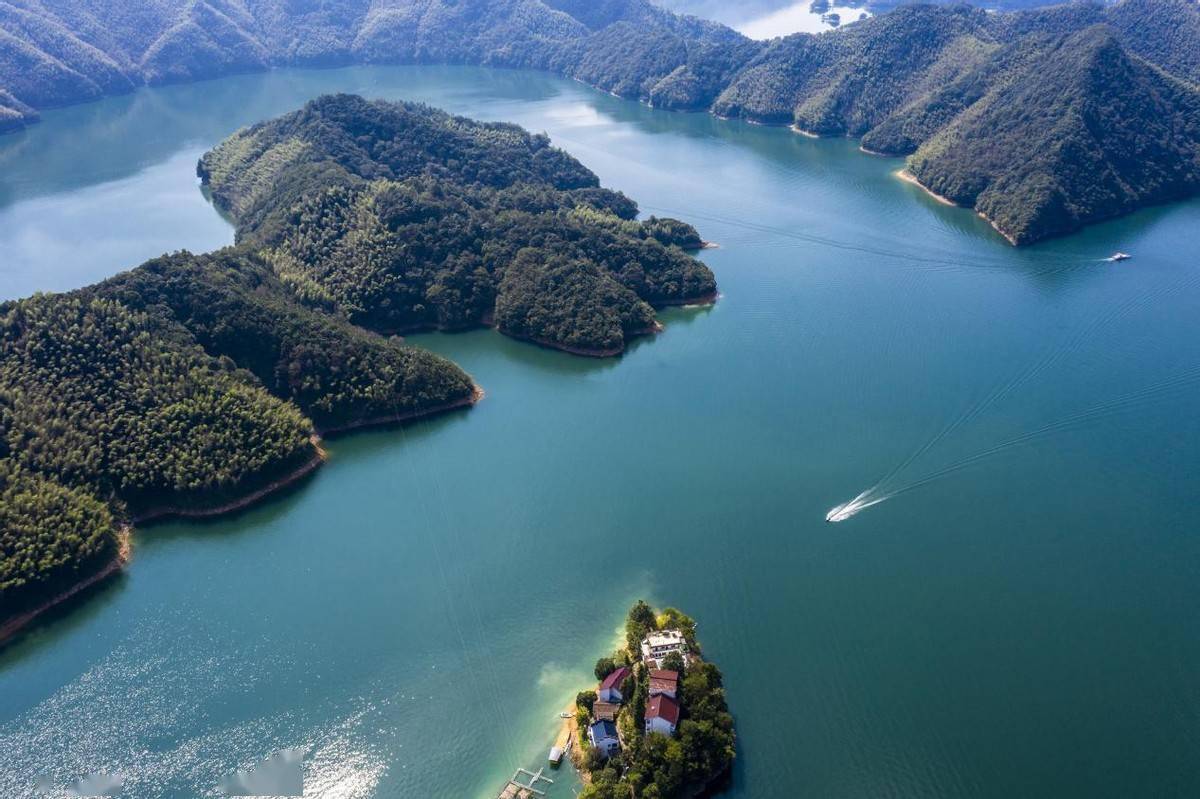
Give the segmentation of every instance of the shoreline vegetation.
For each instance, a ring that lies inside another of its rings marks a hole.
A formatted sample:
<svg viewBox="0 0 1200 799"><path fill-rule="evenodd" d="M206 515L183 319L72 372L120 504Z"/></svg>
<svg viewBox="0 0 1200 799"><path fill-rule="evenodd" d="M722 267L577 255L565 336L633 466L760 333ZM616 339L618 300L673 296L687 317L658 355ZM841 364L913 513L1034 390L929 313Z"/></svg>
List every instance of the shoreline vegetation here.
<svg viewBox="0 0 1200 799"><path fill-rule="evenodd" d="M405 329L463 329L490 323L506 335L586 356L618 356L633 337L661 331L654 307L716 299L715 277L689 253L704 244L695 228L670 218L637 219L637 205L622 194L601 188L597 176L572 157L515 125L477 122L420 105L376 103L344 95L316 99L299 111L239 132L203 157L196 168L215 205L236 223L236 245L207 255L171 253L84 289L0 303L0 613L1 644L51 608L118 571L128 560L131 526L169 517L211 517L239 511L307 478L326 461L321 436L418 420L472 406L483 398L483 390L457 365L394 334Z"/></svg>
<svg viewBox="0 0 1200 799"><path fill-rule="evenodd" d="M314 433L310 439L315 451L314 456L292 472L242 496L215 507L186 507L156 508L141 513L119 528L117 554L96 573L82 577L79 581L35 608L10 618L0 620L0 647L7 645L39 618L87 590L104 582L124 569L132 561L133 539L139 526L165 521L175 518L195 519L220 517L246 510L302 482L328 461L328 454L321 445L323 438L365 429L426 420L451 412L472 407L485 397L485 391L476 385L469 397L440 406L406 413L361 420Z"/></svg>
<svg viewBox="0 0 1200 799"><path fill-rule="evenodd" d="M734 722L726 702L723 677L717 665L704 659L696 634L696 622L678 609L667 607L660 614L640 599L627 614L624 646L595 662L596 688L579 691L575 701L570 755L584 786L578 799L622 799L629 796L675 799L714 795L726 785L737 750Z"/></svg>
<svg viewBox="0 0 1200 799"><path fill-rule="evenodd" d="M117 533L118 542L116 554L98 571L81 579L61 592L44 601L41 605L17 615L0 621L0 648L9 643L34 622L52 610L60 606L94 586L99 585L118 573L128 564L132 557L132 543L133 529L131 525L123 525Z"/></svg>
<svg viewBox="0 0 1200 799"><path fill-rule="evenodd" d="M30 9L28 23L8 26L0 57L0 130L20 128L36 119L36 111L130 91L140 86L183 82L285 66L440 63L540 70L569 78L614 96L670 111L699 111L755 124L788 125L806 136L861 138L863 151L908 158L911 171L938 193L986 215L1013 243L1024 244L1077 231L1082 227L1152 205L1193 197L1200 189L1198 108L1200 104L1200 6L1193 0L1124 0L992 13L965 5L906 4L832 31L755 41L721 24L673 13L642 0L597 5L571 0L429 0L419 17L355 0L330 0L319 14L256 6L234 21L182 0L133 1L128 13L146 37L96 36L94 20L74 8ZM304 55L297 55L295 41L305 41Z"/></svg>

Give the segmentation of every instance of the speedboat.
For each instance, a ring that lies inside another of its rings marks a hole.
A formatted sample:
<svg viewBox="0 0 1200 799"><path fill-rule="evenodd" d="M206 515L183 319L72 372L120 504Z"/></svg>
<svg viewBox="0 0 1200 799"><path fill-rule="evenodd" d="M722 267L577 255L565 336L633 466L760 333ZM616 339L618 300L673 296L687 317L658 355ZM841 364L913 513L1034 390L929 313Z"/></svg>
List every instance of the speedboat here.
<svg viewBox="0 0 1200 799"><path fill-rule="evenodd" d="M1127 260L1133 256L1123 252L1117 252L1105 260L1112 262L1117 262Z"/></svg>

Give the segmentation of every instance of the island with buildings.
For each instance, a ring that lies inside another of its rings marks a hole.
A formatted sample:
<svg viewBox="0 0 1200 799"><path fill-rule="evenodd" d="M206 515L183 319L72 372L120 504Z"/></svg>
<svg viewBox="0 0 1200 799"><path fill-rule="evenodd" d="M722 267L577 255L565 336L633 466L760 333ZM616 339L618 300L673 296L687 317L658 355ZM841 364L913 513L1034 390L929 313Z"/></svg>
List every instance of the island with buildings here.
<svg viewBox="0 0 1200 799"><path fill-rule="evenodd" d="M595 665L596 689L582 691L576 696L569 752L584 784L579 799L613 799L632 796L653 799L694 796L709 792L729 776L736 753L736 733L726 700L721 671L715 664L704 659L696 637L694 620L672 607L657 613L646 602L638 600L627 615L625 645L611 655L600 658Z"/></svg>

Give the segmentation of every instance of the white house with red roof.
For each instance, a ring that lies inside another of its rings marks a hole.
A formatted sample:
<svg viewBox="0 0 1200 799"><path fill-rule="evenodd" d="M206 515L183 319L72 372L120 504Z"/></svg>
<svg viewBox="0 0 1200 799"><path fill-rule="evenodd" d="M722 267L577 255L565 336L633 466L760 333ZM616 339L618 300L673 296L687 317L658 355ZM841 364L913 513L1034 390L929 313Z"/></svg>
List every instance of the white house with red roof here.
<svg viewBox="0 0 1200 799"><path fill-rule="evenodd" d="M645 710L645 730L647 734L655 732L670 736L674 733L678 725L680 716L680 709L676 700L664 694L659 694L650 698Z"/></svg>
<svg viewBox="0 0 1200 799"><path fill-rule="evenodd" d="M623 682L630 673L630 668L623 666L618 668L604 678L597 691L599 700L610 703L621 703L623 699L621 688Z"/></svg>

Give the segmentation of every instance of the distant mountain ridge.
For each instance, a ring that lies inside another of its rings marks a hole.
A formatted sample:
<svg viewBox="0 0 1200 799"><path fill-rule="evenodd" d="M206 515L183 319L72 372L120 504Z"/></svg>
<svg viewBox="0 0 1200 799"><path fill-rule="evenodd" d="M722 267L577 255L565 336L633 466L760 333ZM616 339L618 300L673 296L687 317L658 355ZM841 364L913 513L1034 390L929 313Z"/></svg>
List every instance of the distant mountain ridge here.
<svg viewBox="0 0 1200 799"><path fill-rule="evenodd" d="M645 0L180 0L136 0L113 10L99 0L0 0L0 130L36 120L37 110L132 89L138 85L197 79L279 65L326 65L350 63L465 63L548 70L657 107L710 112L764 123L791 124L815 134L862 136L865 149L892 155L912 155L911 171L924 185L984 213L1013 242L1031 242L1152 203L1190 195L1198 189L1196 99L1200 74L1200 4L1195 0L1124 0L1112 5L1084 2L1011 13L992 13L966 5L907 5L830 33L754 41L722 25L671 13ZM1124 114L1083 113L1114 101ZM1124 86L1106 85L1103 79L1128 81ZM1054 151L1028 149L1026 141Z"/></svg>

